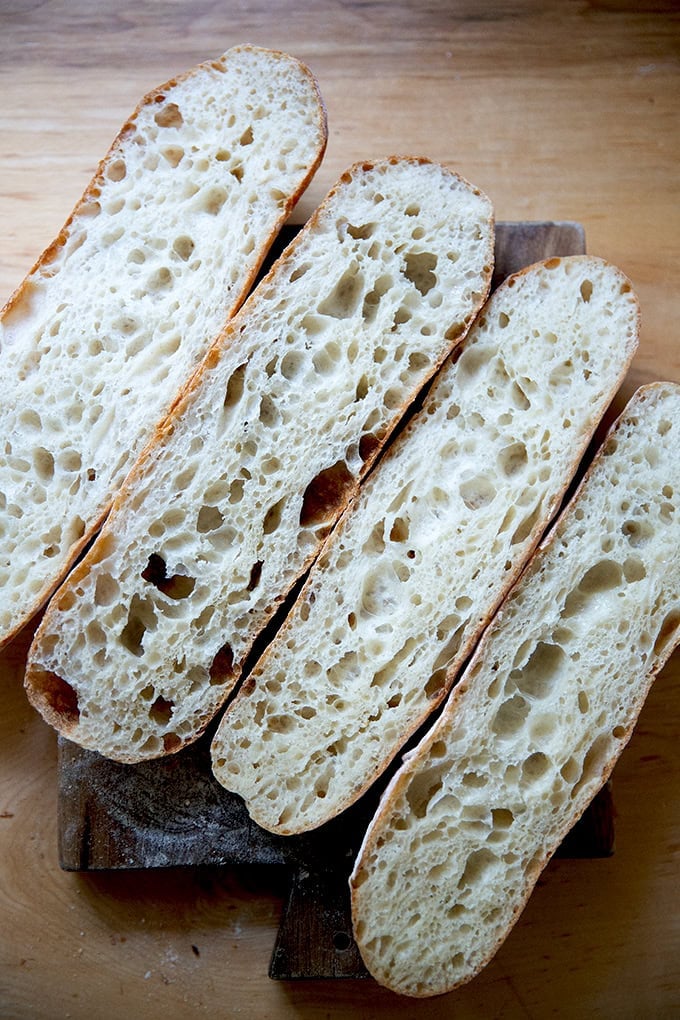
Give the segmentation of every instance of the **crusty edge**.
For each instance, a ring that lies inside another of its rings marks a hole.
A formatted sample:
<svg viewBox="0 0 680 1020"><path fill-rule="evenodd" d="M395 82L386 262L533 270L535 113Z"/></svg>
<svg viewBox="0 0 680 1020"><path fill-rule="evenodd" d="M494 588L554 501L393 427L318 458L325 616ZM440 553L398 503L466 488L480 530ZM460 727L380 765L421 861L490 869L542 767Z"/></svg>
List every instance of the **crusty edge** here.
<svg viewBox="0 0 680 1020"><path fill-rule="evenodd" d="M494 603L476 629L469 634L457 653L455 661L448 671L445 682L438 693L400 735L398 739L375 765L361 787L352 791L323 822L336 817L362 796L388 767L400 747L421 728L428 718L441 704L451 690L462 665L467 659L479 638L532 557L571 484L580 463L600 423L598 418L584 436L566 472L562 485L547 502L545 512L534 526L534 535L524 557L508 573ZM528 274L547 263L576 260L601 264L605 261L593 255L576 255L549 258L523 268L506 279L493 294L514 286L518 278ZM613 399L627 372L638 345L640 318L639 302L636 298L637 321L634 340L609 393L609 402ZM343 527L346 519L353 511L358 497L358 492L348 504L334 529L326 539L317 556L322 556L326 546L333 542ZM397 452L401 443L407 442L410 434L419 424L416 416L383 455L382 463ZM227 710L225 718L242 697L251 694L258 677L251 674ZM293 818L289 824L270 829L277 834L288 836L307 831L305 827L297 827ZM282 625L278 638L283 639L294 623L289 615ZM256 666L256 674L260 672L260 664L265 665L272 652L267 648ZM314 578L308 578L298 597L303 598ZM624 273L617 269L622 281L629 282Z"/></svg>
<svg viewBox="0 0 680 1020"><path fill-rule="evenodd" d="M0 320L20 301L31 277L42 267L50 264L67 241L70 227L79 210L91 200L96 200L107 167L118 154L121 146L132 131L142 109L156 102L158 97L181 82L189 79L206 68L216 67L233 52L252 51L267 53L276 59L286 59L296 63L311 83L317 102L320 144L315 157L297 190L287 197L273 228L260 247L259 257L239 291L234 294L232 304L226 314L227 321L232 318L246 298L273 242L315 174L324 156L328 140L327 113L317 80L305 64L281 51L246 45L232 47L220 58L202 63L146 93L116 136L105 155L99 162L92 178L57 236L38 258L26 276L0 310ZM113 498L89 524L80 540L72 545L71 552L62 569L37 595L24 615L8 633L0 637L0 650L7 646L56 591L67 576L83 550L102 527L113 505ZM190 373L189 378L168 405L169 414L180 399L194 373Z"/></svg>
<svg viewBox="0 0 680 1020"><path fill-rule="evenodd" d="M57 589L33 638L28 655L24 683L28 699L52 727L67 737L74 734L75 725L40 698L39 678L43 676L43 669L33 665L34 651L50 628L61 599L68 596L79 580L87 574L91 564L101 557L101 549L137 483L153 465L155 453L171 437L177 419L181 417L201 385L204 375L218 364L223 352L238 340L252 310L261 300L260 296L276 279L302 242L304 237L326 213L328 205L343 185L359 172L366 172L378 166L407 162L437 166L480 195L484 194L459 174L426 157L393 155L383 159L357 161L344 172L309 219L214 342L200 364L181 389L168 415L161 421L141 452L112 503L102 530L86 554ZM361 473L352 492L348 493L344 507L340 506L334 518L334 524L357 494L359 483L371 467L401 420L416 393L412 394L393 417L391 426L363 464ZM479 303L481 307L491 285L494 253L494 217L490 201L485 197L489 205L489 241L485 265L489 267ZM205 718L203 726L171 751L165 751L157 757L175 753L200 737L230 695L238 679L226 687L222 704ZM476 317L473 313L436 364L431 367L429 378L433 376L446 358L465 337ZM272 598L268 619L272 618L295 585L294 579L286 589ZM301 565L297 578L302 577L324 548L324 543L312 551ZM117 756L116 760L132 764L138 760L136 756ZM249 648L253 647L261 631L254 635Z"/></svg>
<svg viewBox="0 0 680 1020"><path fill-rule="evenodd" d="M374 849L382 827L393 802L408 785L412 772L427 758L430 748L455 715L458 704L468 690L467 676L473 672L504 616L504 609L502 605L479 643L458 686L452 691L439 719L412 750L404 755L402 765L392 778L381 796L379 804L360 845L349 880L353 931L358 929L357 883L364 857ZM680 633L676 642L670 642L648 672L641 687L638 707L631 719L616 751L602 766L600 777L590 799L564 818L562 826L551 843L527 873L523 893L506 928L485 957L464 979L441 988L420 993L404 992L396 986L381 982L395 991L418 999L449 992L468 983L486 967L509 935L524 909L542 872L568 833L609 778L620 756L630 739L652 684L680 641ZM605 445L623 422L634 412L634 405L649 392L668 384L654 382L641 387L634 393L626 407L609 429L603 442L568 504L555 522L554 526L537 547L525 570L527 574L536 566L538 557L543 555L559 537L565 525L577 507L582 490L602 458ZM361 942L357 941L360 954L362 950Z"/></svg>

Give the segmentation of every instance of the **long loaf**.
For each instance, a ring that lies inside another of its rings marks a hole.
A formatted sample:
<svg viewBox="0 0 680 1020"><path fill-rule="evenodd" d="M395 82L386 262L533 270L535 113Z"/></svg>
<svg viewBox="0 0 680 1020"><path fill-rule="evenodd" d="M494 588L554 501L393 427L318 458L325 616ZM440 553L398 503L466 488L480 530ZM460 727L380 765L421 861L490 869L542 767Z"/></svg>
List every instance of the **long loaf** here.
<svg viewBox="0 0 680 1020"><path fill-rule="evenodd" d="M632 399L575 496L493 622L435 726L408 757L387 788L359 855L351 878L354 934L369 971L383 984L404 995L423 996L441 993L469 980L488 962L511 930L549 858L607 778L627 742L653 680L680 639L680 466L680 386L668 383L645 386Z"/></svg>
<svg viewBox="0 0 680 1020"><path fill-rule="evenodd" d="M1 312L0 332L0 646L10 640L46 600L98 528L132 464L228 320L243 301L274 238L318 166L326 146L326 112L315 81L305 66L283 53L240 46L149 93L123 127L57 239L47 249Z"/></svg>
<svg viewBox="0 0 680 1020"><path fill-rule="evenodd" d="M97 541L53 599L30 650L25 684L32 701L52 724L76 742L127 762L175 751L199 735L236 684L250 649L294 583L317 554L320 545L410 402L465 333L489 291L493 258L493 213L488 199L457 175L425 159L395 158L354 166L340 181L230 324L130 475Z"/></svg>
<svg viewBox="0 0 680 1020"><path fill-rule="evenodd" d="M629 282L617 269L591 256L547 260L510 278L492 296L465 341L438 376L420 412L373 473L323 551L289 617L223 717L212 748L214 774L224 786L244 797L252 817L263 827L285 835L313 828L338 814L366 790L446 694L484 626L525 563L558 506L594 430L618 386L637 346L638 306Z"/></svg>

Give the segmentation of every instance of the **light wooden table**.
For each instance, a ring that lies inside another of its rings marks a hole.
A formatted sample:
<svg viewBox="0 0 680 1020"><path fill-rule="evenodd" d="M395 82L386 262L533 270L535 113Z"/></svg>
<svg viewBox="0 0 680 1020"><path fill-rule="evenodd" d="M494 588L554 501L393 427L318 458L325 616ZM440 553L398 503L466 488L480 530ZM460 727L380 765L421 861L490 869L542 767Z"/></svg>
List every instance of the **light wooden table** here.
<svg viewBox="0 0 680 1020"><path fill-rule="evenodd" d="M589 250L616 262L633 280L643 308L643 339L624 391L653 378L680 380L680 26L676 3L565 3L377 0L174 2L59 0L4 0L0 5L0 293L6 298L61 225L118 128L145 90L236 43L246 41L288 50L312 66L327 102L330 133L326 159L295 216L304 219L343 169L357 159L395 152L427 154L459 170L494 199L498 219L574 219L584 223ZM401 1000L368 981L277 983L265 976L281 907L281 877L253 868L78 875L60 872L56 854L56 737L27 705L20 683L29 634L22 635L0 658L0 1017L53 1018L334 1017L667 1017L680 1016L679 796L680 657L676 654L657 681L629 746L616 769L617 848L609 860L553 861L505 946L479 978L458 992L424 1003Z"/></svg>

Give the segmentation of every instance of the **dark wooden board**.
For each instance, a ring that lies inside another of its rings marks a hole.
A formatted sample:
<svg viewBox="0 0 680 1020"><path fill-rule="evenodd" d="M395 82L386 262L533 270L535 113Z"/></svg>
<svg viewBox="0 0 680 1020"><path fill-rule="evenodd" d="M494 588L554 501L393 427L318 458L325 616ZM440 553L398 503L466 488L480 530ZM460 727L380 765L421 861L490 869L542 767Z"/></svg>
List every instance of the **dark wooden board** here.
<svg viewBox="0 0 680 1020"><path fill-rule="evenodd" d="M352 937L347 879L363 835L392 769L353 808L314 832L290 838L275 836L259 828L250 819L241 800L223 789L211 775L209 754L212 729L195 744L168 758L131 766L120 765L59 738L58 821L60 865L68 871L186 866L255 864L288 868L290 890L272 955L270 975L276 978L361 977L366 973ZM497 223L494 286L511 273L541 258L585 252L584 230L578 223ZM562 846L560 853L571 856L607 856L613 850L613 808L609 784L597 797Z"/></svg>

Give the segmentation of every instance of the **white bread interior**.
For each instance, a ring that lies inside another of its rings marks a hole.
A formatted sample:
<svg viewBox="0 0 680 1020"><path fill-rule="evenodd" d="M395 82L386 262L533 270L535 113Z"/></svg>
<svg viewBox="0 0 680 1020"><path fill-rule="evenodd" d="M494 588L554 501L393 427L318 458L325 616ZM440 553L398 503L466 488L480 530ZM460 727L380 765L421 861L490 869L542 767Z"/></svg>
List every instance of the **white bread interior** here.
<svg viewBox="0 0 680 1020"><path fill-rule="evenodd" d="M638 341L638 303L627 279L615 268L591 256L578 256L545 261L512 277L493 294L463 344L439 374L418 416L380 462L323 550L288 618L223 717L212 746L213 770L221 784L244 797L252 818L265 828L283 835L314 828L341 812L374 781L447 692L485 624L527 560L561 500L593 432L625 373Z"/></svg>
<svg viewBox="0 0 680 1020"><path fill-rule="evenodd" d="M466 331L489 291L493 259L493 212L487 198L453 172L426 160L397 157L354 166L340 181L232 321L164 425L135 466L97 541L52 600L29 652L26 680L28 695L49 722L74 741L120 761L136 761L175 751L199 734L232 690L253 644L297 578L303 573L407 406Z"/></svg>
<svg viewBox="0 0 680 1020"><path fill-rule="evenodd" d="M383 984L404 995L423 996L444 992L470 979L487 963L510 931L548 859L608 777L631 732L654 677L680 640L680 464L677 453L680 430L680 385L654 384L638 390L579 490L493 622L435 726L408 757L388 787L359 854L351 880L355 936L368 969Z"/></svg>
<svg viewBox="0 0 680 1020"><path fill-rule="evenodd" d="M6 643L46 600L100 524L132 464L231 315L244 300L267 250L322 158L326 142L325 109L312 75L300 62L284 54L243 45L147 94L121 131L60 234L7 303L0 316L0 574L0 645Z"/></svg>

